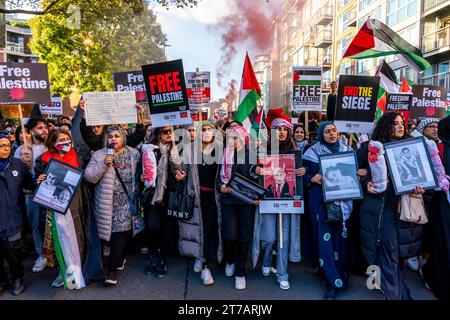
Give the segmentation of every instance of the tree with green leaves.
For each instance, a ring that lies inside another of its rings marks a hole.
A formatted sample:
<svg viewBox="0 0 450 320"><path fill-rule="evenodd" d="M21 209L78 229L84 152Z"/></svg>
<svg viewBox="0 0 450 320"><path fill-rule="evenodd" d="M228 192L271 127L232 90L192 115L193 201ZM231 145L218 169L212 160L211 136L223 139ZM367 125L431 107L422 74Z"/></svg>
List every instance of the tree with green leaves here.
<svg viewBox="0 0 450 320"><path fill-rule="evenodd" d="M63 0L54 0L50 1L34 0L0 0L0 13L19 13L39 15L43 15L49 13L55 14L61 11L61 3L66 2ZM156 3L168 8L174 6L180 8L196 6L200 0L124 0L122 1L118 1L133 8L137 12L141 12L146 5ZM76 6L78 2L84 2L82 1L72 1Z"/></svg>
<svg viewBox="0 0 450 320"><path fill-rule="evenodd" d="M48 64L50 80L52 84L52 92L66 97L75 89L85 92L92 91L105 91L113 89L113 72L132 70L139 70L143 64L165 61L165 56L161 46L165 43L166 39L152 11L145 5L140 12L134 7L118 0L91 0L79 1L61 0L57 6L65 6L64 12L68 12L73 15L66 18L64 14L53 13L37 16L29 21L33 35L30 44L33 53L39 57L40 61ZM71 10L70 5L77 3L77 10ZM50 1L42 0L44 6Z"/></svg>

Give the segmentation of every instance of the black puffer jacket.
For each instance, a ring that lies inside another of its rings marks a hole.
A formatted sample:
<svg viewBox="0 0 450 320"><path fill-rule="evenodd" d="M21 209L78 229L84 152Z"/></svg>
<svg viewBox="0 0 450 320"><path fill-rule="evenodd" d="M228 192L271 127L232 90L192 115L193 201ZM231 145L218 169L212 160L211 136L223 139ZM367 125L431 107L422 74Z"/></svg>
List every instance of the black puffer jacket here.
<svg viewBox="0 0 450 320"><path fill-rule="evenodd" d="M401 196L396 196L392 180L389 176L388 189L384 192L380 194L372 194L367 192L367 185L371 178L370 169L369 174L361 179L362 187L364 191L364 199L361 206L360 213L361 239L361 249L364 258L369 265L375 264L377 259L379 247L382 241L380 233L381 223L381 215L386 211L388 207L398 213L398 204ZM415 256L421 251L421 242L422 226L417 224L397 220L397 224L399 251L399 257L403 258ZM361 153L357 153L359 166L369 168L369 164L362 166L362 164L365 160Z"/></svg>
<svg viewBox="0 0 450 320"><path fill-rule="evenodd" d="M22 231L23 227L23 217L25 217L25 208L24 189L31 190L32 186L32 178L30 173L27 168L20 159L10 158L9 162L3 172L0 172L0 237L11 237Z"/></svg>

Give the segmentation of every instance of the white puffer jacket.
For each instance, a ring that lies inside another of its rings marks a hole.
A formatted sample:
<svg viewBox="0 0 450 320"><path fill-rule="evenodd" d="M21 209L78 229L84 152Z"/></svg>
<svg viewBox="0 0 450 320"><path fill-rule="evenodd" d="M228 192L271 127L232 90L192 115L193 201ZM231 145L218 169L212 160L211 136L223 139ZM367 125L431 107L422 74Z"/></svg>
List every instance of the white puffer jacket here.
<svg viewBox="0 0 450 320"><path fill-rule="evenodd" d="M91 183L96 184L95 189L95 201L94 206L98 232L101 240L109 241L111 236L112 228L113 197L116 174L113 167L108 167L104 162L105 157L108 149L104 148L95 152L85 170L85 180ZM131 153L132 163L132 171L134 176L136 176L136 171L140 156L139 152L135 149L127 146L127 150Z"/></svg>

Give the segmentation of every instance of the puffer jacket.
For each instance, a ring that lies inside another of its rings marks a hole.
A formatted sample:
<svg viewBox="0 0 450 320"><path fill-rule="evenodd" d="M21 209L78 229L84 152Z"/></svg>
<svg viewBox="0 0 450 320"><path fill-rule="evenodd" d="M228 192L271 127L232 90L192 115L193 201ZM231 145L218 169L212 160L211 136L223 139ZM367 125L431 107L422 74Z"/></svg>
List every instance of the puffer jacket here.
<svg viewBox="0 0 450 320"><path fill-rule="evenodd" d="M374 195L367 192L367 185L371 178L370 173L361 179L361 183L364 191L364 199L361 206L360 211L361 243L362 254L366 262L370 265L376 264L379 247L382 241L380 232L382 217L387 205L394 209L394 212L398 212L398 208L399 196L396 197L391 178L389 177L388 189L382 193ZM398 220L397 227L399 251L399 258L405 258L415 256L421 251L421 242L422 226L417 224Z"/></svg>
<svg viewBox="0 0 450 320"><path fill-rule="evenodd" d="M197 166L199 154L197 152L193 152L193 148L185 148L186 152L183 155L183 161L186 157L192 159L190 162L182 161L185 163L191 163L184 166L187 173L188 193L193 196L195 196L195 201L192 218L188 220L179 220L179 241L178 245L181 256L192 257L203 260L204 258L203 243L204 237L201 204L199 175ZM222 252L220 225L220 220L219 223L219 228L218 232L219 236L219 240L217 254L217 261L221 261L223 253ZM222 150L222 144L214 141L214 150ZM193 146L195 150L201 150L201 145L197 145L197 141ZM216 154L216 160L220 159L221 155L219 151ZM218 208L219 212L218 216L220 217L220 208Z"/></svg>
<svg viewBox="0 0 450 320"><path fill-rule="evenodd" d="M0 237L12 237L23 230L23 217L25 217L25 208L24 189L30 190L32 187L32 177L26 165L19 159L13 158L11 157L6 167L3 172L0 172Z"/></svg>
<svg viewBox="0 0 450 320"><path fill-rule="evenodd" d="M112 228L113 199L116 174L113 167L108 167L104 162L108 148L104 148L95 152L85 170L85 180L91 183L96 184L95 189L95 198L94 207L98 231L100 239L107 241L109 241L111 236ZM135 176L135 191L138 191L139 172L138 168L138 164L140 156L138 151L136 149L126 146L127 150L131 153L132 163L132 171Z"/></svg>

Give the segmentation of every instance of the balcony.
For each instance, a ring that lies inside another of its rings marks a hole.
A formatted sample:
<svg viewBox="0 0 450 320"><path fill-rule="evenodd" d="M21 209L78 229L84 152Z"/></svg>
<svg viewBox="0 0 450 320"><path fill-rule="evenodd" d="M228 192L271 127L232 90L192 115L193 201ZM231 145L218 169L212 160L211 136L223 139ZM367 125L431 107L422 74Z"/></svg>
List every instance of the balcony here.
<svg viewBox="0 0 450 320"><path fill-rule="evenodd" d="M6 46L7 50L8 50L15 53L24 53L25 51L25 47L22 45L18 43L10 41L7 41Z"/></svg>
<svg viewBox="0 0 450 320"><path fill-rule="evenodd" d="M450 72L444 72L446 73L442 73L433 75L427 77L423 77L420 79L420 83L426 85L431 85L444 87L448 92L450 89Z"/></svg>
<svg viewBox="0 0 450 320"><path fill-rule="evenodd" d="M332 31L330 30L322 30L317 34L317 38L315 42L315 47L320 48L326 48L332 45Z"/></svg>
<svg viewBox="0 0 450 320"><path fill-rule="evenodd" d="M331 69L332 60L331 55L319 55L318 60L318 65L323 67L323 70L327 70Z"/></svg>
<svg viewBox="0 0 450 320"><path fill-rule="evenodd" d="M313 18L313 23L317 25L321 25L325 26L331 23L333 19L333 6L329 5L327 5L320 8Z"/></svg>
<svg viewBox="0 0 450 320"><path fill-rule="evenodd" d="M433 55L438 54L445 52L450 51L450 26L448 26L423 36L422 43L422 48L425 58Z"/></svg>
<svg viewBox="0 0 450 320"><path fill-rule="evenodd" d="M423 0L423 11L425 16L436 13L447 7L448 7L448 0Z"/></svg>

